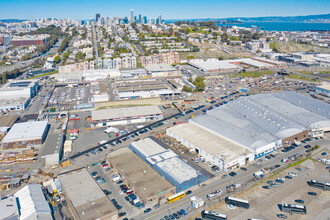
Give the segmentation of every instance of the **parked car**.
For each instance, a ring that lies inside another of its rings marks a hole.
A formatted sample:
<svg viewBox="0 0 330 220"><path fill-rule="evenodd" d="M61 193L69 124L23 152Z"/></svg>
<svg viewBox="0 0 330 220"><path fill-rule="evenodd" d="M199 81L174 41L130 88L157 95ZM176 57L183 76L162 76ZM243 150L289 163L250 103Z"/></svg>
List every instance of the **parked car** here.
<svg viewBox="0 0 330 220"><path fill-rule="evenodd" d="M226 175L225 173L223 176L222 174L222 179L224 179L228 177L227 173Z"/></svg>
<svg viewBox="0 0 330 220"><path fill-rule="evenodd" d="M228 174L233 177L237 175L237 173L233 171Z"/></svg>
<svg viewBox="0 0 330 220"><path fill-rule="evenodd" d="M247 171L247 168L243 167L239 168L244 171Z"/></svg>
<svg viewBox="0 0 330 220"><path fill-rule="evenodd" d="M126 212L123 212L119 213L119 216L121 217L126 215Z"/></svg>
<svg viewBox="0 0 330 220"><path fill-rule="evenodd" d="M297 175L297 174L293 172L291 172L287 173L291 176L296 177Z"/></svg>
<svg viewBox="0 0 330 220"><path fill-rule="evenodd" d="M314 192L308 192L308 195L311 195L316 196L318 194Z"/></svg>
<svg viewBox="0 0 330 220"><path fill-rule="evenodd" d="M180 217L184 215L181 211L177 211L177 213Z"/></svg>
<svg viewBox="0 0 330 220"><path fill-rule="evenodd" d="M294 201L297 203L304 204L304 200L298 199Z"/></svg>
<svg viewBox="0 0 330 220"><path fill-rule="evenodd" d="M286 219L288 217L284 214L278 214L277 217L280 218Z"/></svg>
<svg viewBox="0 0 330 220"><path fill-rule="evenodd" d="M261 187L265 189L270 189L270 186L265 185L263 186Z"/></svg>
<svg viewBox="0 0 330 220"><path fill-rule="evenodd" d="M275 182L280 183L284 183L284 180L278 179L276 179Z"/></svg>
<svg viewBox="0 0 330 220"><path fill-rule="evenodd" d="M148 208L144 210L144 213L147 213L151 211L151 208Z"/></svg>
<svg viewBox="0 0 330 220"><path fill-rule="evenodd" d="M184 209L180 209L181 212L185 215L187 215L187 213Z"/></svg>
<svg viewBox="0 0 330 220"><path fill-rule="evenodd" d="M179 219L180 218L178 214L176 213L171 214L177 219Z"/></svg>
<svg viewBox="0 0 330 220"><path fill-rule="evenodd" d="M292 177L290 176L285 176L286 179L292 179Z"/></svg>

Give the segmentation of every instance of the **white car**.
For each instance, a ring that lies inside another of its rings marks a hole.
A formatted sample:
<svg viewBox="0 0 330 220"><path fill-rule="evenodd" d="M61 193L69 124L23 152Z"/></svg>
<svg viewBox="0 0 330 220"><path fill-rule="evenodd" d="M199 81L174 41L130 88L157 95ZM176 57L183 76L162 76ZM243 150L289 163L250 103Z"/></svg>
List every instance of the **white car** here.
<svg viewBox="0 0 330 220"><path fill-rule="evenodd" d="M296 177L297 175L297 174L293 172L291 172L287 173L291 176Z"/></svg>
<svg viewBox="0 0 330 220"><path fill-rule="evenodd" d="M208 165L209 167L213 166L213 163L209 163Z"/></svg>

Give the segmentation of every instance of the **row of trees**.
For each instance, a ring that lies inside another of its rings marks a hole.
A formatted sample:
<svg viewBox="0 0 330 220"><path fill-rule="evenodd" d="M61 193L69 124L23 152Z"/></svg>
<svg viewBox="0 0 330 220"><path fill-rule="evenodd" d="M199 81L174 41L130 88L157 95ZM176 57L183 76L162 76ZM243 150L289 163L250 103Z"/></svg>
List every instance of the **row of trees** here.
<svg viewBox="0 0 330 220"><path fill-rule="evenodd" d="M58 27L54 25L50 25L48 26L43 28L43 27L40 28L34 31L29 32L30 36L31 35L48 34L52 36L53 35L58 37L62 37L67 36L67 34L62 32L61 28L58 25Z"/></svg>
<svg viewBox="0 0 330 220"><path fill-rule="evenodd" d="M12 71L8 72L4 72L4 73L0 75L0 82L4 83L9 79L14 79L19 76L23 73L20 69L16 68Z"/></svg>
<svg viewBox="0 0 330 220"><path fill-rule="evenodd" d="M64 52L67 47L68 47L70 42L72 38L72 36L69 36L65 38L62 42L60 46L58 51L60 54Z"/></svg>
<svg viewBox="0 0 330 220"><path fill-rule="evenodd" d="M38 47L37 49L38 53L41 53L42 54L47 52L52 46L58 42L58 37L54 35L53 35L49 38L47 38L47 42L43 45Z"/></svg>

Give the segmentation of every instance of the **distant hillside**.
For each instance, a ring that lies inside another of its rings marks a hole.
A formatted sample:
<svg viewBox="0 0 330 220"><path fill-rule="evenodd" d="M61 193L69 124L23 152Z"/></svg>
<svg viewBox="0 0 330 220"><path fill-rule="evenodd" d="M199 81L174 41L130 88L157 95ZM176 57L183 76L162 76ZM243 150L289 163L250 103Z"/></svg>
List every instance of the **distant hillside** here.
<svg viewBox="0 0 330 220"><path fill-rule="evenodd" d="M192 21L209 21L211 20L217 22L229 21L248 22L324 22L326 19L329 23L330 21L330 14L323 14L319 15L315 15L297 16L279 16L259 17L241 17L221 18L207 18L197 19L199 18L193 19L171 19L165 21L168 23L173 23L177 21L183 21L181 20Z"/></svg>
<svg viewBox="0 0 330 220"><path fill-rule="evenodd" d="M1 19L0 22L9 23L17 23L18 22L19 23L27 20L25 19L26 20L18 19Z"/></svg>

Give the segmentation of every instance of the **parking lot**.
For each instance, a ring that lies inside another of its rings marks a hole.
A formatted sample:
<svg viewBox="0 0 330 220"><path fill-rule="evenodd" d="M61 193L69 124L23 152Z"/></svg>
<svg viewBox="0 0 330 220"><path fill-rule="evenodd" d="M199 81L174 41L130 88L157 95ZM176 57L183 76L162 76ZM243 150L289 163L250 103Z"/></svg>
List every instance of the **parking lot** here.
<svg viewBox="0 0 330 220"><path fill-rule="evenodd" d="M330 182L330 178L328 169L326 169L326 164L314 160L308 159L301 163L283 170L267 178L251 188L239 193L232 195L236 198L244 199L249 201L250 208L247 210L237 207L230 207L223 201L208 209L220 213L226 214L229 219L247 219L251 218L264 219L279 219L277 215L281 214L286 216L289 219L322 219L326 220L330 215L330 208L329 192L321 189L312 187L307 184L307 181L314 179L319 181ZM281 211L281 203L306 205L307 210L307 214L305 215L285 212ZM315 157L328 150L328 148L319 152Z"/></svg>
<svg viewBox="0 0 330 220"><path fill-rule="evenodd" d="M105 182L101 181L97 181L97 182L102 189L115 206L116 206L117 203L117 208L119 213L127 213L121 217L121 219L126 218L137 215L143 212L144 208L142 207L139 209L135 207L131 204L124 198L129 196L121 190L120 185L124 184L123 181L119 180L114 182L111 177L116 174L111 171L110 169L106 171L103 167L104 164L98 164L96 165L88 168L88 170L94 178L96 180L100 178L100 179L104 179Z"/></svg>
<svg viewBox="0 0 330 220"><path fill-rule="evenodd" d="M49 108L55 107L56 109L63 110L71 110L76 109L77 104L80 103L91 103L92 101L92 95L93 95L95 91L94 87L93 87L89 85L82 85L84 86L74 87L70 87L66 86L60 87L56 87L53 92L52 95L49 100L48 105Z"/></svg>

